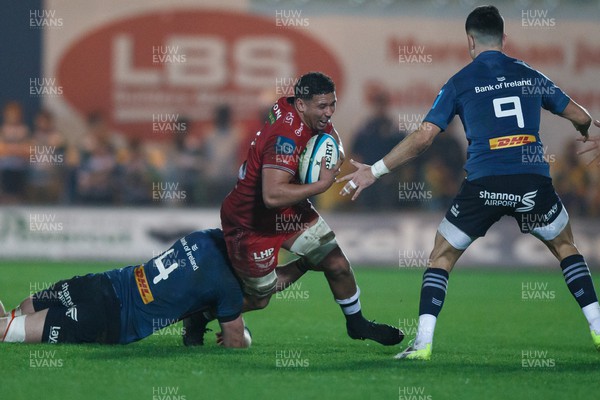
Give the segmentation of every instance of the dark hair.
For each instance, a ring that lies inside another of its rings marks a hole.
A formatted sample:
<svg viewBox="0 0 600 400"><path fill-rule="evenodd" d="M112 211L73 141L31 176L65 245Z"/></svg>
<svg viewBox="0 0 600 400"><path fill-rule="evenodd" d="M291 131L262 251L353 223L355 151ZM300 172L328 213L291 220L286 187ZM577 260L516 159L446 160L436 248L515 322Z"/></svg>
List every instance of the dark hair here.
<svg viewBox="0 0 600 400"><path fill-rule="evenodd" d="M478 6L469 14L466 20L465 27L467 34L473 35L478 42L485 45L501 45L504 32L504 21L497 8L494 5Z"/></svg>
<svg viewBox="0 0 600 400"><path fill-rule="evenodd" d="M294 88L294 97L306 100L310 100L315 95L327 94L335 91L335 84L329 76L319 72L310 72L300 77Z"/></svg>

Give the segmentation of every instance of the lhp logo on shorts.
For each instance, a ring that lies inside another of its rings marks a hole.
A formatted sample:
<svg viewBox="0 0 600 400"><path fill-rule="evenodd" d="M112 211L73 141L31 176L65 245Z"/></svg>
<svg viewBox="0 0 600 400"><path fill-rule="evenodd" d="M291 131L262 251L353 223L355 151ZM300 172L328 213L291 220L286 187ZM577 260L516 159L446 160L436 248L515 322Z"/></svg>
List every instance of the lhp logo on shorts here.
<svg viewBox="0 0 600 400"><path fill-rule="evenodd" d="M489 139L490 150L495 150L505 148L522 146L527 144L536 142L536 139L534 135L511 135Z"/></svg>
<svg viewBox="0 0 600 400"><path fill-rule="evenodd" d="M134 269L134 273L135 279L138 289L140 295L144 304L147 304L154 301L153 295L149 287L145 272L142 264Z"/></svg>
<svg viewBox="0 0 600 400"><path fill-rule="evenodd" d="M264 269L269 268L273 265L275 261L274 252L274 248L270 248L259 252L253 252L252 255L254 261L257 267Z"/></svg>

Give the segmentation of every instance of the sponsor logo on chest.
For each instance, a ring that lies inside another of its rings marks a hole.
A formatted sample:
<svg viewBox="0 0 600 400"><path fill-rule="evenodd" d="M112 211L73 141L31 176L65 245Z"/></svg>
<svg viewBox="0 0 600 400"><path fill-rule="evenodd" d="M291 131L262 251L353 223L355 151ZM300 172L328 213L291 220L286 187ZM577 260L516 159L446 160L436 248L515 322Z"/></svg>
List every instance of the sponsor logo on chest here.
<svg viewBox="0 0 600 400"><path fill-rule="evenodd" d="M506 148L522 146L527 144L536 142L536 139L534 135L511 135L489 139L490 150L494 150Z"/></svg>

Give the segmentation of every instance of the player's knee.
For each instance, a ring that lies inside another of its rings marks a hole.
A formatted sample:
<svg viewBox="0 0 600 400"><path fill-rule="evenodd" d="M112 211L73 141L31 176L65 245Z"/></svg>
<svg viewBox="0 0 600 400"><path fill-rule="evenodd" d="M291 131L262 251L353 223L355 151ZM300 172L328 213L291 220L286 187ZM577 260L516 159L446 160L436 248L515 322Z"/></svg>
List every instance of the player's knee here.
<svg viewBox="0 0 600 400"><path fill-rule="evenodd" d="M33 306L33 301L31 296L23 300L18 307L18 308L22 314L31 314L35 312L35 310Z"/></svg>
<svg viewBox="0 0 600 400"><path fill-rule="evenodd" d="M572 240L564 240L560 238L556 238L556 239L549 241L544 242L547 246L553 255L560 261L572 255L579 254L579 252Z"/></svg>
<svg viewBox="0 0 600 400"><path fill-rule="evenodd" d="M330 255L323 260L321 264L321 268L330 276L336 277L337 276L343 276L351 274L351 271L349 262L343 254L339 251L333 251Z"/></svg>

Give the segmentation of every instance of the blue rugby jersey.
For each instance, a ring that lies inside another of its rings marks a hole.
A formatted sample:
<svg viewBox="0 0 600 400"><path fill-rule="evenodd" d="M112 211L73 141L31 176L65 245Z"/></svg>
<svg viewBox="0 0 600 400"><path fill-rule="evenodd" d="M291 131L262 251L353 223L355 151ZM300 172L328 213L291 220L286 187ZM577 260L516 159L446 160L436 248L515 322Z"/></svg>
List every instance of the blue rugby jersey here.
<svg viewBox="0 0 600 400"><path fill-rule="evenodd" d="M463 124L468 142L466 169L468 181L490 175L535 174L549 176L549 167L544 155L544 150L539 133L541 107L555 114L561 114L571 99L548 78L522 61L507 56L499 51L485 51L480 54L468 65L456 74L443 86L424 120L445 130L454 116L458 114Z"/></svg>
<svg viewBox="0 0 600 400"><path fill-rule="evenodd" d="M230 267L222 232L216 229L195 232L178 240L166 251L143 264L105 272L112 283L121 303L121 329L120 342L124 344L139 340L166 326L174 323L189 313L214 307L218 321L225 322L235 319L241 314L243 302L243 294L239 283Z"/></svg>

